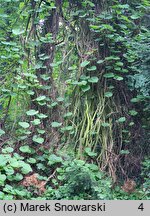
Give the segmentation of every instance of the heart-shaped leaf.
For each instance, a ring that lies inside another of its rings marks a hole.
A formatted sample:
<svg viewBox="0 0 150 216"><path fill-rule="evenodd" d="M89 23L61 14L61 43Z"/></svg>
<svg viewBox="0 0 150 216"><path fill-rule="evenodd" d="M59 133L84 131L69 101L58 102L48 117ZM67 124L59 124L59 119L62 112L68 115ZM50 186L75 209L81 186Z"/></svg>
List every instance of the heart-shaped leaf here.
<svg viewBox="0 0 150 216"><path fill-rule="evenodd" d="M51 125L52 127L56 128L61 126L62 124L63 123L56 122L52 122Z"/></svg>
<svg viewBox="0 0 150 216"><path fill-rule="evenodd" d="M99 77L94 76L90 78L89 77L88 82L93 83L97 83L99 79L97 78Z"/></svg>
<svg viewBox="0 0 150 216"><path fill-rule="evenodd" d="M32 140L37 143L40 144L42 144L44 142L44 138L40 137L36 135L34 135Z"/></svg>
<svg viewBox="0 0 150 216"><path fill-rule="evenodd" d="M25 113L29 116L33 116L37 114L38 114L39 111L37 111L32 109L28 111Z"/></svg>
<svg viewBox="0 0 150 216"><path fill-rule="evenodd" d="M25 129L29 128L30 124L29 126L29 123L25 122L19 122L18 124Z"/></svg>
<svg viewBox="0 0 150 216"><path fill-rule="evenodd" d="M105 76L103 77L108 78L113 78L114 77L114 73L107 73L103 75Z"/></svg>
<svg viewBox="0 0 150 216"><path fill-rule="evenodd" d="M84 61L79 65L82 67L86 67L89 63L90 65L90 61Z"/></svg>
<svg viewBox="0 0 150 216"><path fill-rule="evenodd" d="M111 92L105 92L104 96L105 94L105 97L109 97L108 98L113 96L113 93Z"/></svg>

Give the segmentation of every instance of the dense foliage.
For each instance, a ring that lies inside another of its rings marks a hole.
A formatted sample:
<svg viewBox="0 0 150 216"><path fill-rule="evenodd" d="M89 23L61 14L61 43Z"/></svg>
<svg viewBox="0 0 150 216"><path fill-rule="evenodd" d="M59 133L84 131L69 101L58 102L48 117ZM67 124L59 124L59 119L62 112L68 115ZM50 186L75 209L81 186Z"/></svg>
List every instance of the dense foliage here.
<svg viewBox="0 0 150 216"><path fill-rule="evenodd" d="M110 1L92 0L74 0L0 0L0 52L1 56L0 61L0 199L130 199L150 199L150 191L150 99L150 27L149 23L150 9L149 1L145 0L114 0Z"/></svg>

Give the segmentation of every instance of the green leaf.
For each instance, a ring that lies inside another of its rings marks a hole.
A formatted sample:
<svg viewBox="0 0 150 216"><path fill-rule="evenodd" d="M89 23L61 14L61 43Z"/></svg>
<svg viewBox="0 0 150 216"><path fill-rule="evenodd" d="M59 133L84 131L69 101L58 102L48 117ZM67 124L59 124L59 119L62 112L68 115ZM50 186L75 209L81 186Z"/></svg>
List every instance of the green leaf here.
<svg viewBox="0 0 150 216"><path fill-rule="evenodd" d="M105 61L103 60L99 60L98 59L97 64L101 64Z"/></svg>
<svg viewBox="0 0 150 216"><path fill-rule="evenodd" d="M120 154L129 154L130 153L129 150L122 150L121 149Z"/></svg>
<svg viewBox="0 0 150 216"><path fill-rule="evenodd" d="M81 86L82 91L85 92L89 90L90 90L90 85L86 85L84 86L85 85Z"/></svg>
<svg viewBox="0 0 150 216"><path fill-rule="evenodd" d="M56 122L52 122L51 125L52 127L56 128L61 126L62 124L63 123Z"/></svg>
<svg viewBox="0 0 150 216"><path fill-rule="evenodd" d="M27 161L28 163L35 164L36 163L36 159L34 158L28 158Z"/></svg>
<svg viewBox="0 0 150 216"><path fill-rule="evenodd" d="M4 135L5 133L5 131L1 129L0 130L0 136Z"/></svg>
<svg viewBox="0 0 150 216"><path fill-rule="evenodd" d="M37 76L35 74L29 73L24 73L24 76L29 77L35 79L36 83L37 81Z"/></svg>
<svg viewBox="0 0 150 216"><path fill-rule="evenodd" d="M12 33L16 35L19 35L24 33L25 31L25 30L18 28L14 28L13 30L12 28Z"/></svg>
<svg viewBox="0 0 150 216"><path fill-rule="evenodd" d="M102 123L102 126L105 127L109 127L110 125L111 124L104 122L106 123Z"/></svg>
<svg viewBox="0 0 150 216"><path fill-rule="evenodd" d="M40 96L35 99L35 100L39 102L45 100L46 98L46 96L42 95L44 96Z"/></svg>
<svg viewBox="0 0 150 216"><path fill-rule="evenodd" d="M38 169L41 170L45 170L46 168L42 163L38 163L37 166Z"/></svg>
<svg viewBox="0 0 150 216"><path fill-rule="evenodd" d="M39 63L37 63L34 68L35 70L38 69L43 68L43 65Z"/></svg>
<svg viewBox="0 0 150 216"><path fill-rule="evenodd" d="M45 60L49 59L49 56L44 55L46 56L44 56L43 54L41 55L39 55L39 56L41 60Z"/></svg>
<svg viewBox="0 0 150 216"><path fill-rule="evenodd" d="M140 98L133 98L132 97L131 102L136 103L140 101Z"/></svg>
<svg viewBox="0 0 150 216"><path fill-rule="evenodd" d="M113 26L112 26L108 24L102 24L100 27L100 29L101 31L106 29L107 30L114 31Z"/></svg>
<svg viewBox="0 0 150 216"><path fill-rule="evenodd" d="M6 184L4 189L3 190L4 192L11 193L13 191L14 191L12 186L7 184Z"/></svg>
<svg viewBox="0 0 150 216"><path fill-rule="evenodd" d="M112 89L116 88L112 85L111 85L107 87L109 88L108 89L112 90Z"/></svg>
<svg viewBox="0 0 150 216"><path fill-rule="evenodd" d="M130 122L129 125L129 126L133 126L135 123L134 122Z"/></svg>
<svg viewBox="0 0 150 216"><path fill-rule="evenodd" d="M116 56L108 56L110 57L107 57L104 59L109 61L112 60L119 60L120 58Z"/></svg>
<svg viewBox="0 0 150 216"><path fill-rule="evenodd" d="M59 103L60 102L64 101L64 98L63 97L59 97L56 99Z"/></svg>
<svg viewBox="0 0 150 216"><path fill-rule="evenodd" d="M42 113L36 115L41 119L44 119L48 117L48 116Z"/></svg>
<svg viewBox="0 0 150 216"><path fill-rule="evenodd" d="M31 153L31 150L29 146L27 145L23 145L25 146L21 146L19 149L21 152L26 153Z"/></svg>
<svg viewBox="0 0 150 216"><path fill-rule="evenodd" d="M25 129L29 128L30 124L29 126L29 123L25 122L19 122L18 124Z"/></svg>
<svg viewBox="0 0 150 216"><path fill-rule="evenodd" d="M45 105L46 105L46 101L44 100L40 101L38 101L38 104L42 106ZM45 87L44 85L44 88L42 87L43 90Z"/></svg>
<svg viewBox="0 0 150 216"><path fill-rule="evenodd" d="M58 180L60 180L62 182L65 178L65 177L61 175L57 175Z"/></svg>
<svg viewBox="0 0 150 216"><path fill-rule="evenodd" d="M32 169L30 165L26 163L22 163L22 169L21 170L23 174L27 174L32 171Z"/></svg>
<svg viewBox="0 0 150 216"><path fill-rule="evenodd" d="M81 67L86 67L89 63L90 65L90 61L85 61L80 64Z"/></svg>
<svg viewBox="0 0 150 216"><path fill-rule="evenodd" d="M2 149L2 153L5 153L3 154L7 153L11 153L15 150L11 147L7 147Z"/></svg>
<svg viewBox="0 0 150 216"><path fill-rule="evenodd" d="M1 174L0 172L0 186L4 186L4 183L6 179L6 175L5 174Z"/></svg>
<svg viewBox="0 0 150 216"><path fill-rule="evenodd" d="M87 2L90 6L91 7L95 7L95 4L91 1L87 1Z"/></svg>
<svg viewBox="0 0 150 216"><path fill-rule="evenodd" d="M97 78L99 77L94 76L90 78L89 77L88 82L93 83L97 83L99 79Z"/></svg>
<svg viewBox="0 0 150 216"><path fill-rule="evenodd" d="M136 15L132 15L130 18L134 20L141 18L140 17L140 15L138 14L134 14Z"/></svg>
<svg viewBox="0 0 150 216"><path fill-rule="evenodd" d="M123 133L129 133L129 130L122 130Z"/></svg>
<svg viewBox="0 0 150 216"><path fill-rule="evenodd" d="M43 74L39 76L45 81L49 80L50 78L50 76L46 74Z"/></svg>
<svg viewBox="0 0 150 216"><path fill-rule="evenodd" d="M114 73L107 73L103 75L105 78L113 78L114 77Z"/></svg>
<svg viewBox="0 0 150 216"><path fill-rule="evenodd" d="M87 83L87 81L83 80L80 82L78 82L78 85L81 86L85 86Z"/></svg>
<svg viewBox="0 0 150 216"><path fill-rule="evenodd" d="M28 136L19 136L19 140L24 140L28 138Z"/></svg>
<svg viewBox="0 0 150 216"><path fill-rule="evenodd" d="M115 65L123 67L121 66L123 66L123 62L116 62Z"/></svg>
<svg viewBox="0 0 150 216"><path fill-rule="evenodd" d="M51 63L50 66L53 67L57 67L61 64L62 64L63 61L58 61L55 63Z"/></svg>
<svg viewBox="0 0 150 216"><path fill-rule="evenodd" d="M91 76L81 75L80 78L82 80L88 80L90 77Z"/></svg>
<svg viewBox="0 0 150 216"><path fill-rule="evenodd" d="M32 140L37 143L40 144L42 144L44 142L44 138L40 137L36 135L34 135Z"/></svg>
<svg viewBox="0 0 150 216"><path fill-rule="evenodd" d="M44 134L45 132L45 130L37 129L37 132L40 134Z"/></svg>
<svg viewBox="0 0 150 216"><path fill-rule="evenodd" d="M70 67L69 66L68 70L74 70L78 67L75 65L74 65Z"/></svg>
<svg viewBox="0 0 150 216"><path fill-rule="evenodd" d="M14 175L7 175L7 179L10 181L14 181Z"/></svg>
<svg viewBox="0 0 150 216"><path fill-rule="evenodd" d="M88 167L93 171L98 171L99 169L97 165L93 164L88 164ZM93 155L96 156L98 155L96 153L93 153L97 155Z"/></svg>
<svg viewBox="0 0 150 216"><path fill-rule="evenodd" d="M13 154L14 158L16 158L18 160L23 160L25 158L21 156L17 153L15 153Z"/></svg>
<svg viewBox="0 0 150 216"><path fill-rule="evenodd" d="M61 163L62 162L62 158L55 155L56 154L51 154L53 155L49 155L51 156L47 159L49 160L48 165L52 165L56 163Z"/></svg>
<svg viewBox="0 0 150 216"><path fill-rule="evenodd" d="M19 88L25 90L23 89L27 89L27 86L22 84L19 84L18 87Z"/></svg>
<svg viewBox="0 0 150 216"><path fill-rule="evenodd" d="M64 117L65 118L70 117L74 114L71 112L69 112L65 114Z"/></svg>
<svg viewBox="0 0 150 216"><path fill-rule="evenodd" d="M28 89L27 94L32 95L36 94L35 93L34 91L30 90L29 91Z"/></svg>
<svg viewBox="0 0 150 216"><path fill-rule="evenodd" d="M50 105L46 105L50 108L57 106L59 104L56 102L51 103Z"/></svg>
<svg viewBox="0 0 150 216"><path fill-rule="evenodd" d="M122 117L118 119L117 122L122 123L126 121L126 118L124 117Z"/></svg>
<svg viewBox="0 0 150 216"><path fill-rule="evenodd" d="M73 130L73 126L65 126L67 127L63 127L62 130L63 131L68 131Z"/></svg>
<svg viewBox="0 0 150 216"><path fill-rule="evenodd" d="M28 111L25 113L29 116L33 116L39 113L40 112L32 109Z"/></svg>
<svg viewBox="0 0 150 216"><path fill-rule="evenodd" d="M123 81L121 80L125 79L121 76L119 76L115 75L114 79L119 81Z"/></svg>
<svg viewBox="0 0 150 216"><path fill-rule="evenodd" d="M131 116L135 116L139 113L134 110L130 110L129 113Z"/></svg>
<svg viewBox="0 0 150 216"><path fill-rule="evenodd" d="M21 181L23 179L23 175L19 173L16 173L14 176L14 180L19 181Z"/></svg>
<svg viewBox="0 0 150 216"><path fill-rule="evenodd" d="M14 168L19 168L20 166L19 161L18 163L17 159L13 158L10 160L10 166Z"/></svg>
<svg viewBox="0 0 150 216"><path fill-rule="evenodd" d="M8 159L3 155L1 153L0 158L0 167L5 167L5 166L7 163L9 159Z"/></svg>
<svg viewBox="0 0 150 216"><path fill-rule="evenodd" d="M122 72L122 71L121 67L114 67L115 70L121 72Z"/></svg>
<svg viewBox="0 0 150 216"><path fill-rule="evenodd" d="M85 151L88 156L93 157L97 156L97 153L92 152L91 148L87 147L86 149L85 147Z"/></svg>
<svg viewBox="0 0 150 216"><path fill-rule="evenodd" d="M96 66L92 66L92 67L86 69L89 71L94 71L98 68Z"/></svg>
<svg viewBox="0 0 150 216"><path fill-rule="evenodd" d="M7 175L13 175L15 171L14 172L14 168L9 165L10 166L6 165L8 166L4 167L4 169Z"/></svg>
<svg viewBox="0 0 150 216"><path fill-rule="evenodd" d="M110 97L114 96L113 95L113 93L111 92L105 92L104 96L109 98Z"/></svg>
<svg viewBox="0 0 150 216"><path fill-rule="evenodd" d="M30 135L32 133L31 130L25 130L22 132L26 135Z"/></svg>
<svg viewBox="0 0 150 216"><path fill-rule="evenodd" d="M40 119L34 119L34 120L30 122L34 125L39 125L41 123Z"/></svg>
<svg viewBox="0 0 150 216"><path fill-rule="evenodd" d="M90 25L91 28L95 30L99 30L100 28L100 26L98 25Z"/></svg>

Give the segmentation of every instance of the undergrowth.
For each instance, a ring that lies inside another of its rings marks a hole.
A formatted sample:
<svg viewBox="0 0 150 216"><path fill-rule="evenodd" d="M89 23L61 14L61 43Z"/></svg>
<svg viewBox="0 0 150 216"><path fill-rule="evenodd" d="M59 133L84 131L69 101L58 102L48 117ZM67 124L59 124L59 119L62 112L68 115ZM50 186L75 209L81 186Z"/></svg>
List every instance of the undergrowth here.
<svg viewBox="0 0 150 216"><path fill-rule="evenodd" d="M112 180L106 173L101 171L97 165L80 160L78 160L62 151L54 155L51 151L41 148L35 157L35 150L25 146L20 148L19 152L17 154L12 147L4 147L0 155L0 200L25 199L39 199L58 200L62 199L81 200L92 200L96 199L101 200L124 200L149 199L150 191L149 184L150 166L148 158L143 163L143 169L142 176L144 177L140 186L135 180L135 185L130 188L125 188L127 182L119 182L114 185Z"/></svg>

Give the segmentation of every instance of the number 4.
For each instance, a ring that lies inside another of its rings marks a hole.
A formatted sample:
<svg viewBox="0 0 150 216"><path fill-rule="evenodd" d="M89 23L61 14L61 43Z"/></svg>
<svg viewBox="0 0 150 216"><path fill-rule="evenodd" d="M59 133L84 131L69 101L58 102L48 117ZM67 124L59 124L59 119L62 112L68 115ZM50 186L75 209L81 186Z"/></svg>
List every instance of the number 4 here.
<svg viewBox="0 0 150 216"><path fill-rule="evenodd" d="M138 208L139 210L143 211L144 209L143 203L141 203Z"/></svg>

